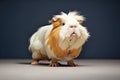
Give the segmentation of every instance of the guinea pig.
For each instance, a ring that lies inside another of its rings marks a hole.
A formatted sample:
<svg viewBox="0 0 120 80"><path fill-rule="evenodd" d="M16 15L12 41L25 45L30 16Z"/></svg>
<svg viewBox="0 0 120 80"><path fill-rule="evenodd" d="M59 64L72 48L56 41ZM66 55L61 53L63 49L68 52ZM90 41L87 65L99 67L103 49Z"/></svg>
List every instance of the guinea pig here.
<svg viewBox="0 0 120 80"><path fill-rule="evenodd" d="M29 49L31 50L32 54L33 62L32 60L31 64L38 64L39 62L39 60L51 60L50 66L54 67L59 65L58 61L61 60L66 61L68 66L74 66L78 65L74 63L73 59L79 56L82 49L82 47L89 37L90 35L86 28L87 27L82 26L82 24L85 19L84 17L77 12L75 11L73 11L68 13L61 12L61 14L53 16L53 18L49 21L50 23L50 25L48 25L41 27L31 36L30 41Z"/></svg>

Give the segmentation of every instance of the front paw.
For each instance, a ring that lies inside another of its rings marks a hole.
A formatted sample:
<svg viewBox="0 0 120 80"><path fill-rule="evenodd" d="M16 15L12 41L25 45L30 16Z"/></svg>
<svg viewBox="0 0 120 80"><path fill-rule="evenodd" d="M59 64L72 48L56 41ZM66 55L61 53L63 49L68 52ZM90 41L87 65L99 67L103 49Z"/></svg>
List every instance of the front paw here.
<svg viewBox="0 0 120 80"><path fill-rule="evenodd" d="M59 66L59 64L57 63L52 63L48 66L55 67Z"/></svg>
<svg viewBox="0 0 120 80"><path fill-rule="evenodd" d="M79 65L77 64L76 64L72 61L74 60L71 60L67 62L67 65L70 66L75 67Z"/></svg>
<svg viewBox="0 0 120 80"><path fill-rule="evenodd" d="M55 58L53 58L52 57L51 62L50 66L52 67L56 67L60 65L59 64L57 61L59 61Z"/></svg>

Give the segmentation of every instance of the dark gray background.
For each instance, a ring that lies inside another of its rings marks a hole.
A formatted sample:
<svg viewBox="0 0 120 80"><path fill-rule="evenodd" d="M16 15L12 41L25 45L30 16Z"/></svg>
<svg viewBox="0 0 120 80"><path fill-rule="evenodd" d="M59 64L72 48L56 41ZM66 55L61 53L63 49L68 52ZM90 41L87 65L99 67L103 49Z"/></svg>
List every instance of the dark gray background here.
<svg viewBox="0 0 120 80"><path fill-rule="evenodd" d="M91 35L91 36L88 41L84 46L83 50L81 54L78 58L97 59L120 59L120 46L119 48L120 42L120 15L120 3L119 1L111 0L0 0L0 59L5 58L3 59L12 58L31 58L31 54L28 50L29 41L28 43L30 37L41 25L45 25L49 24L47 21L51 19L53 15L60 13L62 11L67 12L75 10L80 11L82 15L86 16L86 20L83 25L87 27Z"/></svg>

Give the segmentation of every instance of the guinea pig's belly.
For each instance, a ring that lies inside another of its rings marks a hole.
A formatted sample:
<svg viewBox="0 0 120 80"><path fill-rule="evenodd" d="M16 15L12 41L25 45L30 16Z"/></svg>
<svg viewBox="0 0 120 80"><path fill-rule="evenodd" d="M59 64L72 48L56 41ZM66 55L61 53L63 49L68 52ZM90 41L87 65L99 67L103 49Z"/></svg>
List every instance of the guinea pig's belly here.
<svg viewBox="0 0 120 80"><path fill-rule="evenodd" d="M66 58L60 60L68 61L74 59L71 57L64 57Z"/></svg>

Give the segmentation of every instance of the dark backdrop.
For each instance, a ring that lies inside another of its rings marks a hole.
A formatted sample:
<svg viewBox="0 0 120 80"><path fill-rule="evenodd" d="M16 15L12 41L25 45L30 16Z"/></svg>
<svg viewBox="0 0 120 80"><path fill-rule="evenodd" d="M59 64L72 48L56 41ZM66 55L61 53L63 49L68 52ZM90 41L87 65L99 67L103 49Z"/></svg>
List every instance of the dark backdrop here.
<svg viewBox="0 0 120 80"><path fill-rule="evenodd" d="M84 48L81 54L78 58L100 59L120 59L120 46L119 48L120 42L120 16L120 4L119 0L118 1L112 0L0 0L0 58L31 58L31 54L28 50L29 40L30 36L42 25L47 25L49 20L51 19L53 15L60 13L62 11L67 12L75 10L80 11L82 15L86 16L86 20L83 25L87 27L91 35L91 36L88 41L84 46Z"/></svg>

